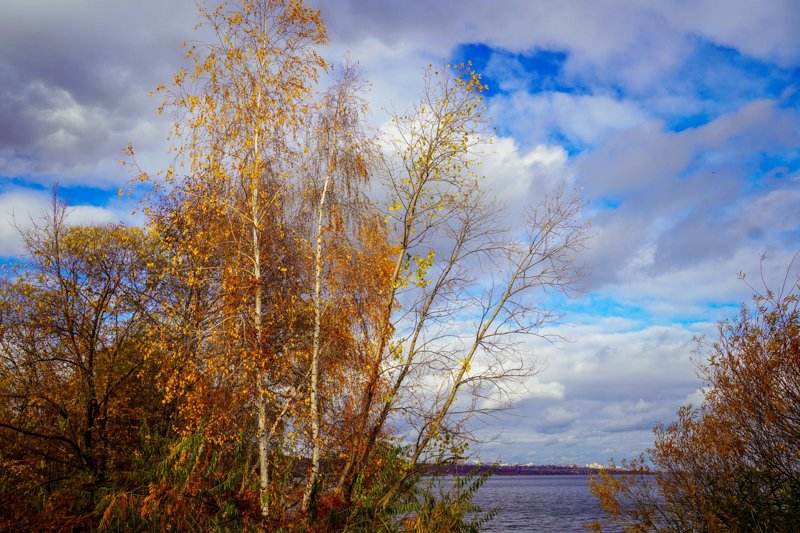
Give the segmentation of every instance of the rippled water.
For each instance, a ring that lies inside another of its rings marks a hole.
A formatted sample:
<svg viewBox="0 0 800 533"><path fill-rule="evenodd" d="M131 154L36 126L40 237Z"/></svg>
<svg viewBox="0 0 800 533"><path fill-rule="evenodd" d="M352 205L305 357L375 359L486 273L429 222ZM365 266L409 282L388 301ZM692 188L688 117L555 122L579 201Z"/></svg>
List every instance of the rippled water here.
<svg viewBox="0 0 800 533"><path fill-rule="evenodd" d="M473 501L485 510L497 508L499 512L494 520L486 525L486 531L551 532L571 532L586 531L582 525L603 516L599 505L588 489L588 476L572 475L534 475L530 476L494 476L488 480L476 495Z"/></svg>

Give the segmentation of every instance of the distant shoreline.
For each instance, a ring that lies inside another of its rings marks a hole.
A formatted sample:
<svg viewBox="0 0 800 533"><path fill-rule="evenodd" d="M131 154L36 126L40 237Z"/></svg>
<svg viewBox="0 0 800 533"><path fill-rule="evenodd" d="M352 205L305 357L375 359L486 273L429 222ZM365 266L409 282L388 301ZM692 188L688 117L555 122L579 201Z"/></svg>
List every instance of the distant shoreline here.
<svg viewBox="0 0 800 533"><path fill-rule="evenodd" d="M635 473L635 471L616 467L585 467L574 465L503 465L484 463L479 465L475 464L461 464L436 467L431 466L431 473L437 475L464 475L473 471L477 466L482 474L493 467L495 476L516 475L584 475L597 474L601 472L608 472L616 474L628 474Z"/></svg>

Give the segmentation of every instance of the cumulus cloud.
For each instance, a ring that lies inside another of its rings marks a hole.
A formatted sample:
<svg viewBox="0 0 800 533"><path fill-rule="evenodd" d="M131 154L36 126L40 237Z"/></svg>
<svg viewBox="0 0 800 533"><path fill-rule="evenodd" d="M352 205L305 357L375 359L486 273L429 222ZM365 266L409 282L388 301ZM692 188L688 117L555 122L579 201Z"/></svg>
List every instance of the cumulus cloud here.
<svg viewBox="0 0 800 533"><path fill-rule="evenodd" d="M530 94L526 92L515 92L507 96L499 96L492 99L492 111L499 124L515 138L527 143L538 143L551 141L560 138L567 138L570 142L582 146L593 146L614 132L631 129L645 122L648 118L646 113L634 102L618 100L606 95L575 95L557 92Z"/></svg>
<svg viewBox="0 0 800 533"><path fill-rule="evenodd" d="M52 192L18 187L12 187L0 193L0 258L21 257L26 253L20 233L46 217L52 206ZM127 200L111 199L102 206L83 204L69 205L67 223L81 225L116 223L141 224L141 214L132 214L133 206Z"/></svg>
<svg viewBox="0 0 800 533"><path fill-rule="evenodd" d="M502 424L488 421L481 431L495 441L482 452L488 458L543 462L591 462L637 454L651 443L650 425L670 418L679 404L696 399L699 385L689 362L692 335L713 330L713 321L730 314L750 290L735 278L739 269L758 275L760 253L768 252L765 278L776 284L800 242L798 154L800 119L797 109L800 11L793 1L724 0L631 2L618 0L549 3L511 0L501 6L480 0L411 1L316 0L333 40L326 56L335 61L350 52L372 84L371 107L375 123L385 121L385 108L402 112L421 93L423 65L452 57L461 44L482 43L487 51L485 72L498 84L488 101L499 131L478 168L490 193L508 207L500 225L518 229L526 206L562 183L583 189L594 234L590 249L580 259L590 267L584 300L557 303L576 310L572 326L554 331L573 340L557 349L546 343L527 345L532 358L549 363L527 386ZM118 163L122 147L133 141L145 171L164 168L168 117L155 117L158 100L147 96L156 85L169 81L184 59L180 41L205 38L191 29L197 20L193 1L69 2L11 0L4 3L0 27L0 180L0 256L22 253L10 216L22 225L50 203L49 193L23 184L84 185L99 190L114 190L130 178ZM128 204L114 200L89 202L77 200L73 215L74 222L130 221ZM541 73L525 61L541 53L555 54L557 66Z"/></svg>
<svg viewBox="0 0 800 533"><path fill-rule="evenodd" d="M121 2L29 2L13 0L3 10L14 15L0 18L4 45L0 50L0 123L7 125L0 134L0 176L23 176L48 185L54 182L119 185L129 178L118 163L124 147L134 141L140 149L143 163L163 164L168 120L154 117L158 101L148 96L151 90L171 77L182 59L180 40L190 38L194 18L191 2L162 3L150 1L133 4Z"/></svg>
<svg viewBox="0 0 800 533"><path fill-rule="evenodd" d="M759 190L752 190L753 180L760 179L760 161L764 154L783 155L800 142L800 116L794 111L778 107L775 102L763 100L750 103L705 125L678 132L665 131L661 122L652 121L613 135L595 149L578 155L571 163L577 181L592 199L610 198L618 205L613 209L598 209L593 217L597 235L585 259L593 266L589 287L620 282L638 275L658 275L716 260L741 260L738 250L788 244L779 241L800 225L791 201L798 193L798 184L784 179L761 178Z"/></svg>
<svg viewBox="0 0 800 533"><path fill-rule="evenodd" d="M559 327L559 333L574 340L557 348L534 339L528 348L546 358L549 366L536 377L535 384L558 383L559 394L548 393L547 389L532 387L529 395L520 397L512 410L498 420L487 420L479 432L493 441L480 452L482 457L519 458L544 463L587 463L606 460L611 457L633 457L652 443L652 428L659 420L671 420L676 409L694 395L701 384L695 375L691 362L695 335L713 331L709 324L692 327L677 325L648 326L619 317L593 318L589 324Z"/></svg>
<svg viewBox="0 0 800 533"><path fill-rule="evenodd" d="M654 10L678 31L686 32L702 36L720 45L735 48L746 54L787 65L792 65L800 59L800 49L797 32L793 30L800 24L800 14L791 0L778 0L773 2L743 1L731 2L724 0L715 0L700 2L683 1L679 6L673 2L663 1L653 4Z"/></svg>
<svg viewBox="0 0 800 533"><path fill-rule="evenodd" d="M50 196L44 192L27 190L15 190L0 194L0 257L17 257L25 253L19 230L28 226L31 217L39 213L45 212L51 200Z"/></svg>
<svg viewBox="0 0 800 533"><path fill-rule="evenodd" d="M571 184L571 175L567 167L568 155L565 149L558 145L540 144L524 150L515 139L510 137L495 137L491 145L482 148L482 153L478 159L479 163L476 169L484 178L484 186L488 193L508 207L509 215L518 226L524 208L535 203L545 193L552 191L562 184Z"/></svg>
<svg viewBox="0 0 800 533"><path fill-rule="evenodd" d="M569 75L590 80L598 79L641 92L657 89L665 74L673 71L690 52L696 41L703 40L715 45L733 48L762 59L791 66L800 56L800 37L795 30L798 24L798 14L789 0L772 2L768 6L756 0L683 2L679 5L665 1L633 4L619 0L562 2L555 6L550 3L519 0L504 3L502 8L479 0L430 2L372 2L368 0L340 0L333 2L317 2L329 26L334 41L353 45L374 37L392 48L410 43L432 55L447 56L456 44L480 42L515 52L528 52L535 49L563 50L569 54L567 69Z"/></svg>

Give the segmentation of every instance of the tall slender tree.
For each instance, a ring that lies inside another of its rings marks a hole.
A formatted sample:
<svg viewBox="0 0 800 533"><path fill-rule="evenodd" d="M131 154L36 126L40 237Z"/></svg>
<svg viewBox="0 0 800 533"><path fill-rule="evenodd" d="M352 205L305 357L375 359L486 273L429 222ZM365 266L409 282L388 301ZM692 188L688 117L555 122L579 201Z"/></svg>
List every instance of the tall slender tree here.
<svg viewBox="0 0 800 533"><path fill-rule="evenodd" d="M174 143L179 165L167 171L157 190L163 195L153 213L152 224L174 252L171 275L180 276L212 302L214 314L195 324L201 330L183 332L194 339L197 379L189 378L194 392L234 381L256 412L262 513L268 515L270 434L294 397L275 385L293 371L287 351L291 350L291 309L283 304L292 297L286 274L295 255L286 230L286 206L293 205L293 175L301 150L297 143L310 112L310 100L317 78L328 67L316 48L328 40L318 12L292 0L242 0L210 9L199 6L204 25L211 29L216 41L187 47L192 67L178 72L171 87L159 87L165 96L165 105L176 112ZM190 384L183 376L174 385Z"/></svg>
<svg viewBox="0 0 800 533"><path fill-rule="evenodd" d="M318 13L295 1L244 0L201 13L218 41L188 48L193 69L177 73L172 87L161 87L166 103L177 115L174 143L178 164L155 182L155 199L150 205L152 231L161 238L168 268L163 275L181 289L164 299L163 342L154 349L173 352L166 401L177 401L186 430L203 432L205 440L216 444L251 438L257 448L261 515L270 518L270 496L276 497L275 518L296 505L311 517L320 493L354 507L354 487L378 481L393 426L404 425L411 452L376 502L385 508L417 472L417 463L462 453L466 416L483 410L476 401L534 370L513 350L519 334L537 334L542 325L559 317L532 298L537 291L567 290L580 270L571 260L586 238L586 225L579 221L579 200L557 191L529 212L527 232L518 239L507 238L497 227L497 206L486 200L476 168L476 148L489 141L480 77L467 66L427 70L423 98L410 114L396 116L381 156L362 128L363 103L355 70L347 67L331 90L313 99L319 73L329 67L315 49L327 40ZM307 478L298 483L288 467L280 483L270 479L271 457L310 458ZM364 193L369 174L381 174L389 208L380 214ZM474 270L490 265L497 283L486 284ZM456 330L448 323L469 316L471 330Z"/></svg>
<svg viewBox="0 0 800 533"><path fill-rule="evenodd" d="M383 495L380 505L388 505L404 482L404 475L413 476L419 462L438 462L460 455L467 440L465 418L488 409L477 402L489 394L502 400L512 383L536 370L515 348L521 336L540 333L542 326L561 317L542 303L548 291L568 291L582 270L573 257L586 244L588 224L580 219L580 199L561 190L545 195L527 213L525 233L510 239L498 226L499 207L487 198L476 170L479 149L490 142L481 93L485 87L469 65L427 69L423 97L410 114L394 116L382 170L390 203L386 216L395 244L394 267L385 294L383 311L361 400L356 440L339 479L339 489L349 496L356 480L368 466L390 422L404 425L411 448L405 471ZM477 274L483 268L490 269L488 279ZM469 323L465 330L455 323Z"/></svg>
<svg viewBox="0 0 800 533"><path fill-rule="evenodd" d="M323 442L321 431L320 387L320 365L322 354L322 316L332 301L352 300L358 289L336 277L349 276L355 268L364 268L368 263L357 264L350 260L358 253L358 246L365 228L374 218L373 210L363 191L374 146L363 125L366 107L362 93L365 87L355 64L345 63L336 83L324 95L308 138L311 157L305 189L312 199L313 285L312 301L314 318L310 367L309 397L311 430L311 468L303 503L304 509L308 508L311 495L317 488ZM350 329L346 322L338 322L345 329ZM340 355L346 358L352 357L349 353Z"/></svg>

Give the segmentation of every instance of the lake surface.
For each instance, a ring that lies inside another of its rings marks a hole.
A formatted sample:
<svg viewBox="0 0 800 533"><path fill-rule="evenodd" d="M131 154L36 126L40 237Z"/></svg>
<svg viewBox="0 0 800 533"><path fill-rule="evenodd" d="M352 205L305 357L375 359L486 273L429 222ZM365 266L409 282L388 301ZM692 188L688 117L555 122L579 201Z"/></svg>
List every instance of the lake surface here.
<svg viewBox="0 0 800 533"><path fill-rule="evenodd" d="M485 510L498 509L498 513L494 520L486 525L485 531L550 532L573 532L586 531L582 525L604 516L600 507L588 488L588 476L578 475L495 476L489 479L478 492L473 501Z"/></svg>

